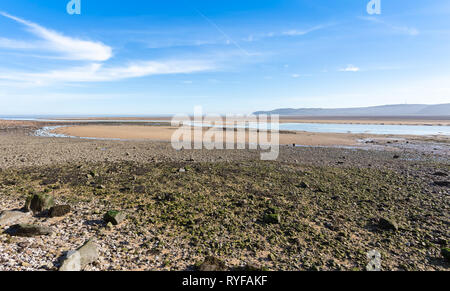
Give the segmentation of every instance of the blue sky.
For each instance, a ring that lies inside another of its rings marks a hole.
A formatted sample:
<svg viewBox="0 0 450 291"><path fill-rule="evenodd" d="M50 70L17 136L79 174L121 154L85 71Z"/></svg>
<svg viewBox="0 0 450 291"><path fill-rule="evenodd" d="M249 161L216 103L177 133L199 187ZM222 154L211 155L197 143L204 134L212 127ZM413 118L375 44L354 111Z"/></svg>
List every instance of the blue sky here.
<svg viewBox="0 0 450 291"><path fill-rule="evenodd" d="M450 103L450 2L446 0L423 1L417 0L381 0L382 15L369 15L366 10L367 0L234 1L203 1L81 0L81 15L69 15L66 11L67 0L28 1L20 0L1 0L0 9L0 115L36 114L78 114L143 115L192 113L194 105L201 105L208 113L250 113L254 111L288 107L350 107L402 103Z"/></svg>

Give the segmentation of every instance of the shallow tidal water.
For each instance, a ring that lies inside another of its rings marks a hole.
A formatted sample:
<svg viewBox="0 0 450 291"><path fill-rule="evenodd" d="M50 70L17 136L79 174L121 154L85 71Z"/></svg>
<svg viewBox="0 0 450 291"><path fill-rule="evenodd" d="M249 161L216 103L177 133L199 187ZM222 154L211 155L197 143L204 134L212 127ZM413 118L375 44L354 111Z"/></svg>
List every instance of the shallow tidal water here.
<svg viewBox="0 0 450 291"><path fill-rule="evenodd" d="M280 123L277 128L271 127L271 123L258 123L253 122L245 124L237 124L233 127L239 128L266 129L275 129L291 131L298 131L322 133L343 133L393 135L413 135L424 136L439 135L450 136L450 126L422 125L402 125L380 124L348 124L326 123ZM114 122L127 123L152 122L160 122L163 120L87 120L67 119L63 121L90 123L105 122L116 123ZM63 120L53 119L31 118L0 118L0 119L9 120L34 121L58 122ZM228 127L221 124L212 125L207 123L188 122L191 126L216 127ZM167 120L163 122L168 122Z"/></svg>

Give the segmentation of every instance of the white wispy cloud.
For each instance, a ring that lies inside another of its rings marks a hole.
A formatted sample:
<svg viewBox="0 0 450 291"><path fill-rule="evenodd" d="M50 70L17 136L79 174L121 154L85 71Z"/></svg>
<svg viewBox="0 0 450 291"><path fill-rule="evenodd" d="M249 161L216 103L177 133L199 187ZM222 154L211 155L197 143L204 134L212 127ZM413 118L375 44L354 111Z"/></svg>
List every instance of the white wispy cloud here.
<svg viewBox="0 0 450 291"><path fill-rule="evenodd" d="M291 30L285 31L281 34L283 35L290 36L300 36L305 35L312 32L322 29L326 27L326 25L319 25L308 29L302 30L293 29Z"/></svg>
<svg viewBox="0 0 450 291"><path fill-rule="evenodd" d="M0 11L0 15L15 21L27 27L28 30L43 41L41 43L35 42L26 42L2 38L0 40L0 47L22 49L40 49L55 52L60 54L61 58L72 60L101 61L105 61L113 57L112 48L100 42L88 41L74 38L66 36L60 33L46 28L40 25Z"/></svg>
<svg viewBox="0 0 450 291"><path fill-rule="evenodd" d="M108 82L154 75L179 74L186 74L213 70L215 66L212 61L196 60L176 60L172 59L153 61L136 61L125 64L109 65L106 61L112 57L112 48L99 42L82 40L65 36L58 32L47 29L37 24L0 11L0 15L13 20L26 26L29 31L40 38L39 42L15 40L0 37L0 48L37 50L39 53L43 50L57 52L60 59L85 61L84 65L73 67L64 67L66 62L62 62L62 68L43 70L39 72L8 69L0 69L0 80L2 84L24 88L28 87L39 86L96 82Z"/></svg>
<svg viewBox="0 0 450 291"><path fill-rule="evenodd" d="M339 71L344 72L359 72L360 70L360 68L353 65L348 65L347 67L340 69L339 70Z"/></svg>
<svg viewBox="0 0 450 291"><path fill-rule="evenodd" d="M267 38L280 37L290 37L301 36L306 35L315 31L316 31L320 30L335 24L326 24L322 25L318 25L307 29L292 29L279 32L275 32L263 33L251 35L243 39L243 41L250 42L256 41Z"/></svg>
<svg viewBox="0 0 450 291"><path fill-rule="evenodd" d="M393 29L399 32L401 32L407 34L411 36L416 36L420 33L418 29L412 27L400 26L392 26Z"/></svg>
<svg viewBox="0 0 450 291"><path fill-rule="evenodd" d="M388 28L390 29L388 30L398 33L405 34L411 36L416 36L420 34L420 32L417 28L401 25L395 25L387 22L377 17L359 17L360 19L374 23L377 23L383 25Z"/></svg>
<svg viewBox="0 0 450 291"><path fill-rule="evenodd" d="M15 49L34 49L38 47L34 44L27 42L16 40L0 37L0 48Z"/></svg>
<svg viewBox="0 0 450 291"><path fill-rule="evenodd" d="M124 66L117 66L109 67L99 63L95 63L84 66L38 73L14 72L0 72L0 80L5 80L19 82L23 82L38 85L46 85L54 83L71 83L94 82L108 82L154 75L177 74L201 72L214 69L214 65L208 62L202 61L172 61L152 61L138 62Z"/></svg>
<svg viewBox="0 0 450 291"><path fill-rule="evenodd" d="M295 73L290 76L293 78L307 77L311 77L313 75L309 74L299 74Z"/></svg>

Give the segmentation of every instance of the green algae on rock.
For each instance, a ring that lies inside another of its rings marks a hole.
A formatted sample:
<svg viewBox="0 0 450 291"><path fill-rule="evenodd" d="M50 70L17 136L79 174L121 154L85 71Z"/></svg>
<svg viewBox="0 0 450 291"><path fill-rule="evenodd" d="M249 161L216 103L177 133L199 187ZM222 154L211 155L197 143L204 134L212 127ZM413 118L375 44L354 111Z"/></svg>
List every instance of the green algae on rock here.
<svg viewBox="0 0 450 291"><path fill-rule="evenodd" d="M106 223L110 222L114 225L117 225L123 222L126 218L126 213L122 211L113 210L109 210L104 216L103 219Z"/></svg>

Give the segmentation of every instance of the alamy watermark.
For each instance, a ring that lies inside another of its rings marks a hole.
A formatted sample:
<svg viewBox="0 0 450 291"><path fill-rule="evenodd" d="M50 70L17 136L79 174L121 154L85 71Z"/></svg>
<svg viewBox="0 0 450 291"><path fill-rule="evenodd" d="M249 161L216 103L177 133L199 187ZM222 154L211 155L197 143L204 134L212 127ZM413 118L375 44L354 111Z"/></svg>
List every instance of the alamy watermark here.
<svg viewBox="0 0 450 291"><path fill-rule="evenodd" d="M67 5L66 8L68 14L73 15L75 14L80 15L81 13L81 0L70 0Z"/></svg>
<svg viewBox="0 0 450 291"><path fill-rule="evenodd" d="M261 160L277 160L279 153L279 115L226 115L225 117L218 115L203 115L201 106L196 106L194 110L194 114L193 118L187 115L177 115L172 118L171 125L179 128L174 132L171 138L172 147L177 150L188 149L202 149L211 150L215 149L224 150L242 149L261 150Z"/></svg>
<svg viewBox="0 0 450 291"><path fill-rule="evenodd" d="M367 13L371 15L377 14L378 15L382 14L381 13L381 0L370 0L370 1L367 5Z"/></svg>

